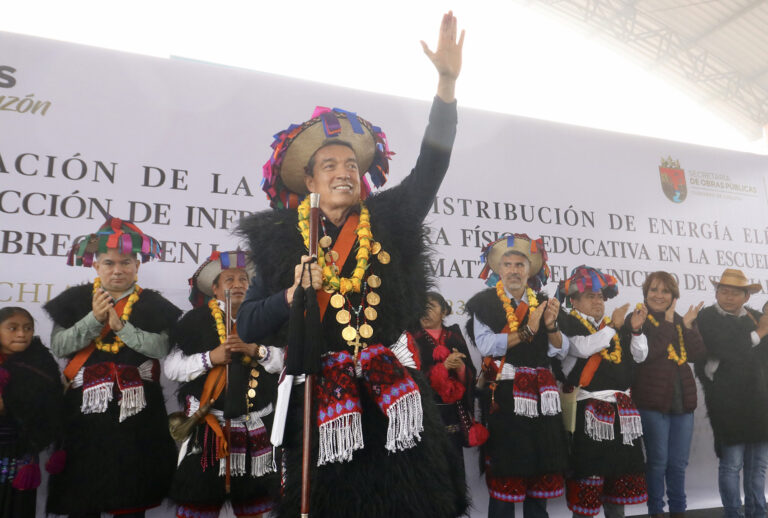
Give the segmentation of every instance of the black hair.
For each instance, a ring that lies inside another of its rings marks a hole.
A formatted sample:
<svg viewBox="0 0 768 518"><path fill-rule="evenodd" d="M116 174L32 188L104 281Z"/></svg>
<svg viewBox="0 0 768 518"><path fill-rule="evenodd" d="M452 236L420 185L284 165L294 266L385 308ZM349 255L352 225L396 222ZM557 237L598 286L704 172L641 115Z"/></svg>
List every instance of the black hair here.
<svg viewBox="0 0 768 518"><path fill-rule="evenodd" d="M25 309L21 307L7 306L0 309L0 324L12 317L18 314L21 314L27 317L34 324L34 319L30 313Z"/></svg>
<svg viewBox="0 0 768 518"><path fill-rule="evenodd" d="M437 303L445 313L445 317L452 313L452 309L445 299L440 293L433 291L428 291L426 294L428 301L433 301Z"/></svg>
<svg viewBox="0 0 768 518"><path fill-rule="evenodd" d="M357 160L356 152L354 148L350 142L341 139L335 138L331 138L323 141L319 147L314 151L309 160L305 168L305 175L313 177L313 172L315 164L316 155L320 150L330 146L336 146L334 145L342 146L346 147L352 150Z"/></svg>

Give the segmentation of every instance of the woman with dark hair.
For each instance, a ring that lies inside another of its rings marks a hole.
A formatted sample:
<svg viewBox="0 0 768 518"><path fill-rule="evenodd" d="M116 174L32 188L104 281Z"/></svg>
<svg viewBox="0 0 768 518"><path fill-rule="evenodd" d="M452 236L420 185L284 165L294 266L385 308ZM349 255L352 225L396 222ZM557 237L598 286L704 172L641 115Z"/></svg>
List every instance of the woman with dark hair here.
<svg viewBox="0 0 768 518"><path fill-rule="evenodd" d="M439 409L448 434L459 455L463 458L462 448L481 445L487 437L487 431L478 423L474 423L474 401L473 390L476 371L472 363L467 345L457 324L446 327L443 320L451 314L451 308L442 295L433 291L428 291L426 309L419 320L419 326L408 334L409 344L416 353L417 365L428 378L434 393L434 399ZM463 463L460 467L463 474Z"/></svg>
<svg viewBox="0 0 768 518"><path fill-rule="evenodd" d="M649 311L643 330L648 339L649 353L644 363L639 364L635 381L632 387L632 395L641 415L646 456L646 475L648 494L648 511L651 516L660 517L664 511L665 484L670 514L673 518L681 517L686 509L685 472L688 462L694 422L693 413L697 405L697 390L691 367L687 364L704 357L706 352L702 338L694 322L703 304L691 306L683 316L674 311L680 294L677 282L673 276L663 270L649 274L642 287L643 295Z"/></svg>
<svg viewBox="0 0 768 518"><path fill-rule="evenodd" d="M5 307L0 309L0 518L34 518L36 509L36 490L42 480L37 455L59 437L61 423L62 389L58 365L48 350L34 333L34 321L29 312L21 307ZM59 472L63 467L63 452L55 452L45 467L51 472Z"/></svg>

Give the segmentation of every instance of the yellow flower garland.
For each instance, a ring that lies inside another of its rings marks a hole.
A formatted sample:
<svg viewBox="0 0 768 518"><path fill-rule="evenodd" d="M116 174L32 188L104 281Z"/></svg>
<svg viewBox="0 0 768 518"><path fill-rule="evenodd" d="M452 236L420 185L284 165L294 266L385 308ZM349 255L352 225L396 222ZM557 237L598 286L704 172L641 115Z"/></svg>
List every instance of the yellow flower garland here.
<svg viewBox="0 0 768 518"><path fill-rule="evenodd" d="M325 254L318 254L318 263L322 270L323 278L323 288L327 290L338 291L343 295L352 292L361 293L362 281L368 266L373 238L370 226L370 213L361 201L361 210L358 224L355 231L358 248L356 254L357 265L353 272L352 278L338 277L338 269L326 263ZM303 238L305 246L309 249L309 196L302 201L298 208L298 226Z"/></svg>
<svg viewBox="0 0 768 518"><path fill-rule="evenodd" d="M678 355L672 343L667 346L668 355L667 359L673 360L678 366L687 363L687 352L684 346L684 341L682 327L679 323L676 326L678 333L678 337L680 348L680 354ZM648 319L655 327L659 327L659 322L650 314L648 314Z"/></svg>
<svg viewBox="0 0 768 518"><path fill-rule="evenodd" d="M208 306L214 319L220 344L224 343L227 339L226 328L223 318L223 312L219 306L217 298L211 298L208 303ZM249 365L252 360L248 355L243 355L242 363Z"/></svg>
<svg viewBox="0 0 768 518"><path fill-rule="evenodd" d="M496 285L497 296L502 302L510 332L514 332L518 330L519 324L515 313L515 309L512 306L510 298L506 295L502 281L500 279ZM539 304L535 294L531 288L527 286L526 291L528 299L529 311L529 315L537 308Z"/></svg>
<svg viewBox="0 0 768 518"><path fill-rule="evenodd" d="M612 363L617 364L621 363L622 355L622 350L617 329L617 333L613 335L612 341L614 345L614 351L609 353L606 348L599 352L602 358ZM591 334L593 334L598 331L579 313L574 309L570 311L570 315L577 319L588 329ZM606 326L610 323L611 319L607 316L602 319Z"/></svg>
<svg viewBox="0 0 768 518"><path fill-rule="evenodd" d="M94 344L98 350L115 354L125 345L121 338L115 334L115 340L111 343L104 343L102 340L101 335L94 339ZM134 305L138 300L141 289L138 284L134 284L133 292L129 295L128 300L123 310L122 316L120 317L123 322L128 322ZM102 284L100 278L98 277L94 280L93 287L93 294L97 293L101 288Z"/></svg>

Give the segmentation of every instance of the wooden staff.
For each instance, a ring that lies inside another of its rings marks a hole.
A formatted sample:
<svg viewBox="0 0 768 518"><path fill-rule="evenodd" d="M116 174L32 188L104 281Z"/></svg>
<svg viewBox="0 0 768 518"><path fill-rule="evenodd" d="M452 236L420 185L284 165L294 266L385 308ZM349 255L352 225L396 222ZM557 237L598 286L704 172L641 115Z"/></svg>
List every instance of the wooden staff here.
<svg viewBox="0 0 768 518"><path fill-rule="evenodd" d="M302 468L301 514L301 518L308 518L310 507L310 470L312 410L312 398L315 376L307 373L305 381L303 420ZM316 259L318 254L319 203L319 194L310 192L309 245L309 252L311 257Z"/></svg>
<svg viewBox="0 0 768 518"><path fill-rule="evenodd" d="M225 438L227 446L227 452L225 462L225 490L228 495L231 491L231 457L230 453L231 443L231 419L225 418ZM231 332L232 325L231 316L231 291L225 288L225 321L226 335L228 339ZM229 396L229 363L225 368L226 375L225 378L225 401L227 401Z"/></svg>

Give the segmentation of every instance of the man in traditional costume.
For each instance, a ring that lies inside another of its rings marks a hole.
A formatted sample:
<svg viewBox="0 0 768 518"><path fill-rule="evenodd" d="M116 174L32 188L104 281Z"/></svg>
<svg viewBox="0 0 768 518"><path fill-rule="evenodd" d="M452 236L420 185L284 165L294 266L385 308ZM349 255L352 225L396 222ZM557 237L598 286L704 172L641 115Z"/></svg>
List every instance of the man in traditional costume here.
<svg viewBox="0 0 768 518"><path fill-rule="evenodd" d="M750 283L742 270L726 269L718 281L712 281L716 289L716 304L702 309L697 318L698 327L709 355L708 362L697 363L696 370L703 387L707 409L714 435L716 452L719 458L718 485L726 518L745 517L754 518L766 516L765 475L768 464L768 359L768 316L745 306L751 295L761 290L761 285ZM743 467L744 509L740 494L739 481Z"/></svg>
<svg viewBox="0 0 768 518"><path fill-rule="evenodd" d="M567 442L562 420L558 388L550 367L550 357L565 358L568 343L557 327L559 301L537 292L548 277L547 255L541 240L534 240L525 234L513 234L488 244L483 250L481 259L486 265L481 273L491 287L476 294L466 304L470 318L466 325L469 336L483 357L483 376L487 384L481 402L485 424L491 436L481 450L490 497L488 518L514 517L514 502L523 502L524 516L529 517L547 517L546 500L564 494L563 472L568 464Z"/></svg>
<svg viewBox="0 0 768 518"><path fill-rule="evenodd" d="M571 471L567 483L567 503L574 517L596 516L603 505L606 518L623 518L625 505L639 504L647 500L643 455L641 441L642 427L639 413L631 397L630 390L635 365L644 361L648 353L648 342L641 329L648 313L643 303L634 309L629 319L625 319L629 303L614 310L611 317L604 317L606 300L619 294L616 278L584 265L576 267L568 279L560 282L558 292L561 297L570 301L572 311L559 313L559 326L569 341L568 356L560 363L565 392L573 394L576 404L571 457Z"/></svg>
<svg viewBox="0 0 768 518"><path fill-rule="evenodd" d="M106 512L126 517L144 517L144 510L157 506L167 494L174 468L175 447L168 431L167 416L161 387L159 362L169 351L169 333L181 311L155 291L139 287L136 277L140 264L162 254L159 243L130 222L110 216L97 232L75 242L68 255L68 264L95 268L98 275L94 282L69 288L44 306L54 323L51 346L54 355L70 360L63 373L71 385L65 396L65 428L63 446L68 456L64 472L50 477L47 512L89 518Z"/></svg>
<svg viewBox="0 0 768 518"><path fill-rule="evenodd" d="M389 152L383 132L352 112L318 109L313 119L277 134L272 159L265 165L265 188L277 210L257 214L243 221L238 231L248 238L256 273L237 318L238 332L245 342L260 341L285 345L291 303L297 288L315 286L321 313L322 363L314 391L313 438L310 503L312 517L446 517L463 515L467 505L465 483L450 466L456 460L424 377L416 370L403 330L426 306L426 258L421 226L448 167L456 126L455 82L460 70L463 35L457 40L456 18L449 13L443 17L437 51L433 52L422 42L425 52L439 71L438 89L416 167L399 186L371 197L366 171L377 188L387 179ZM292 392L285 432L284 489L277 516L298 516L301 484L301 415L304 385L295 385ZM320 193L321 229L319 263L309 266L311 275L301 276L308 248L308 198L295 210L291 209L310 191ZM291 345L286 362L291 365Z"/></svg>
<svg viewBox="0 0 768 518"><path fill-rule="evenodd" d="M204 262L190 279L190 301L194 308L182 317L173 336L175 347L163 362L163 371L169 379L179 382L178 398L187 418L192 417L201 421L183 442L179 454L178 465L169 496L178 504L176 516L180 518L216 518L225 500L230 499L236 517L258 516L272 509L279 483L275 472L268 429L271 425L278 374L283 365L283 354L279 348L243 342L233 328L228 336L224 319L234 319L247 291L250 280L250 268L244 251L215 252ZM229 456L231 484L229 495L225 488L227 452ZM230 292L230 310L226 313L226 290ZM212 400L214 405L207 411L199 408ZM229 440L226 435L227 419L230 427Z"/></svg>

